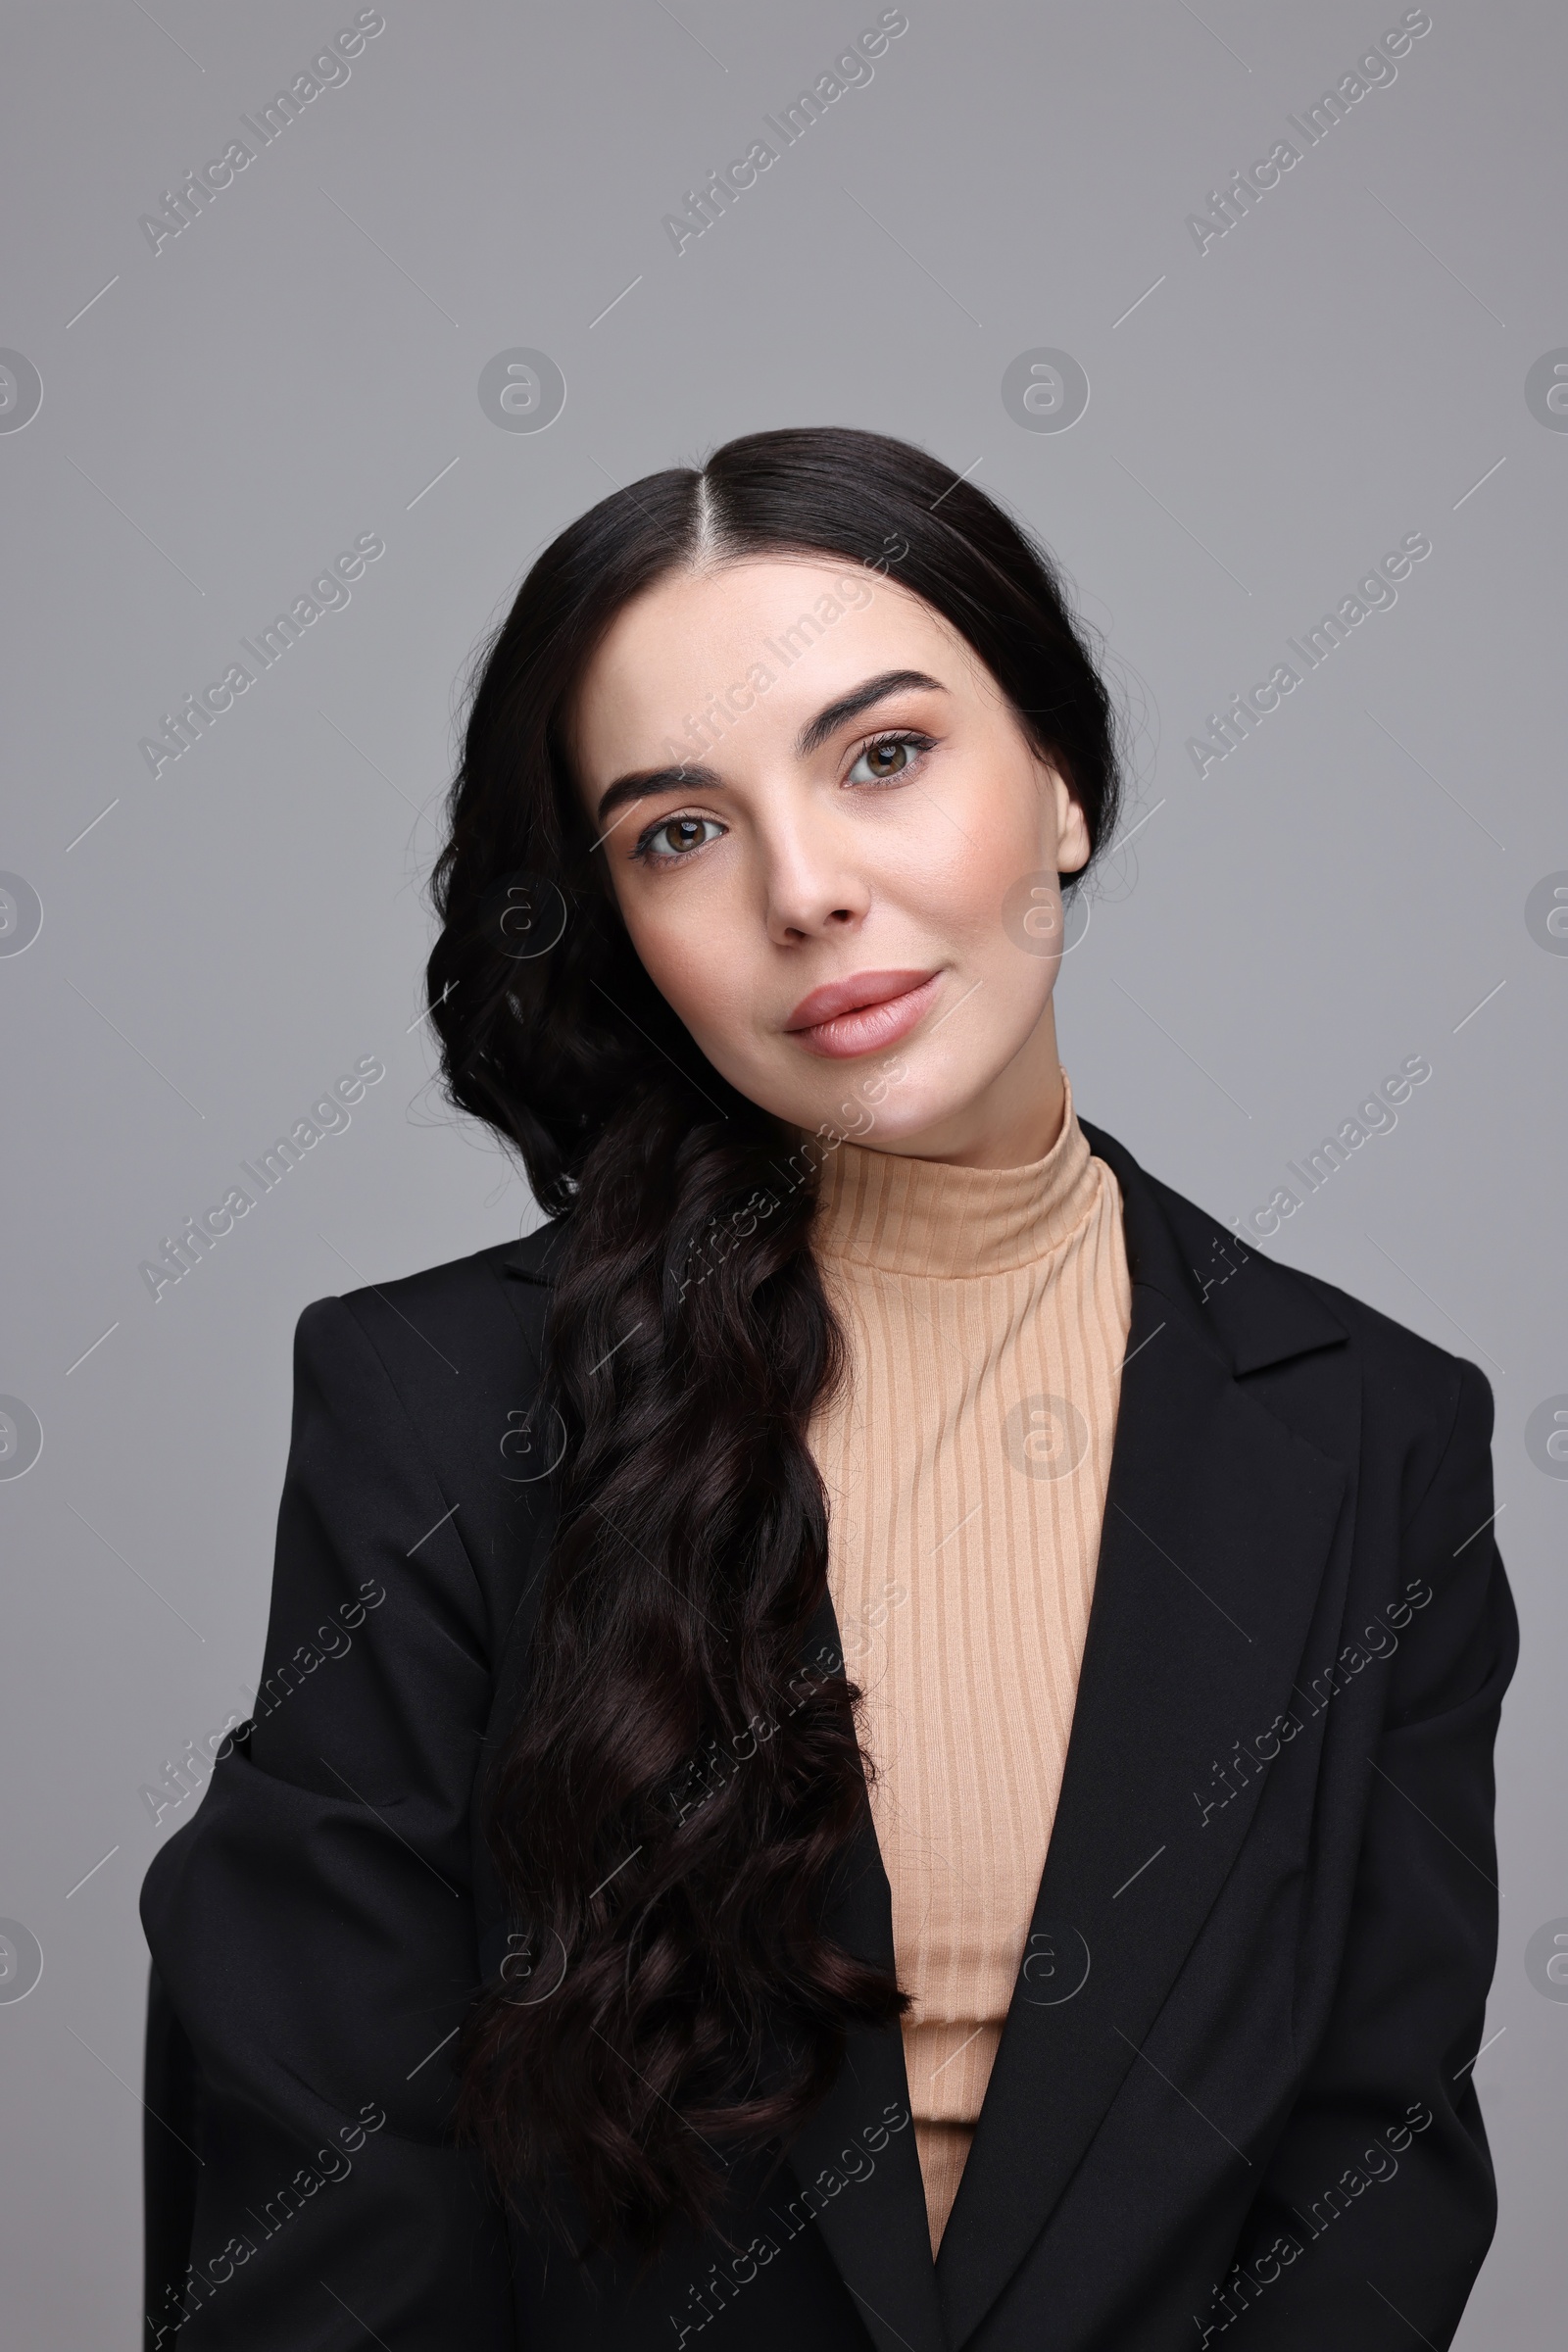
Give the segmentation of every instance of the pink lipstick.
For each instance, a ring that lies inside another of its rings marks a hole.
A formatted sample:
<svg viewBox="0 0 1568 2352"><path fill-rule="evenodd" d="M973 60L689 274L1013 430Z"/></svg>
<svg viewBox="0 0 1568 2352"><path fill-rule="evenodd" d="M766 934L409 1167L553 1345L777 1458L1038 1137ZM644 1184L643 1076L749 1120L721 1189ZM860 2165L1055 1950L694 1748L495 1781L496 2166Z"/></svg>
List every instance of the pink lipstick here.
<svg viewBox="0 0 1568 2352"><path fill-rule="evenodd" d="M847 1058L885 1049L908 1034L935 1001L941 985L942 974L912 970L866 971L817 988L801 1001L784 1023L786 1033L795 1036L808 1051L825 1057Z"/></svg>

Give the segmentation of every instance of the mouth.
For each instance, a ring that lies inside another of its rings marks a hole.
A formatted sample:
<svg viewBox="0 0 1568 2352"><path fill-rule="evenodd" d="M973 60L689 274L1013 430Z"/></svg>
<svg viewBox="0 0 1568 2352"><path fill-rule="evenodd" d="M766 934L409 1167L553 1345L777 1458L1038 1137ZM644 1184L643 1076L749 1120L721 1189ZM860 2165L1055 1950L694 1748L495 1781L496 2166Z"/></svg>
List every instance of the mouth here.
<svg viewBox="0 0 1568 2352"><path fill-rule="evenodd" d="M864 972L812 990L788 1016L784 1029L808 1051L823 1057L846 1058L885 1049L906 1036L934 1002L941 986L941 971L897 970Z"/></svg>

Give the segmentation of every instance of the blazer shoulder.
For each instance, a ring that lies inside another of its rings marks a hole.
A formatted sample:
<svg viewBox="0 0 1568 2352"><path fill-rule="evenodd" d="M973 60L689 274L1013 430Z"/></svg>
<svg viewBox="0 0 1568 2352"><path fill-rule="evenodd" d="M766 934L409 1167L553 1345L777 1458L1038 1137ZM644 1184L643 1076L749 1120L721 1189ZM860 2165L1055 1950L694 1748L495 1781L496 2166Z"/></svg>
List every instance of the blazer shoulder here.
<svg viewBox="0 0 1568 2352"><path fill-rule="evenodd" d="M296 1351L330 1365L345 1349L345 1315L379 1359L394 1387L409 1399L452 1395L459 1386L467 1397L498 1385L514 1388L520 1367L539 1369L544 1316L549 1298L548 1257L560 1224L554 1221L531 1233L385 1282L369 1283L342 1295L316 1299L302 1311L296 1333Z"/></svg>

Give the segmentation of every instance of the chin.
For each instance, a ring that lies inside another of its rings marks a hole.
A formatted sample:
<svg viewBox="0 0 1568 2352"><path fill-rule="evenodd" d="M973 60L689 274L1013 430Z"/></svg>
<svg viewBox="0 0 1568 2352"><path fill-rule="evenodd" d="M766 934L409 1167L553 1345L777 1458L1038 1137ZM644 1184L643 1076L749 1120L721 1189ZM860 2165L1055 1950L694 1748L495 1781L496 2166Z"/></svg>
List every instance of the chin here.
<svg viewBox="0 0 1568 2352"><path fill-rule="evenodd" d="M845 1140L865 1147L922 1156L927 1142L936 1143L965 1114L971 1097L923 1093L900 1100L901 1090L892 1087L880 1102L863 1103L864 1124L856 1124L852 1114L862 1108L858 1091L852 1086L839 1091L819 1123L835 1127ZM864 1072L868 1081L876 1076L874 1063Z"/></svg>

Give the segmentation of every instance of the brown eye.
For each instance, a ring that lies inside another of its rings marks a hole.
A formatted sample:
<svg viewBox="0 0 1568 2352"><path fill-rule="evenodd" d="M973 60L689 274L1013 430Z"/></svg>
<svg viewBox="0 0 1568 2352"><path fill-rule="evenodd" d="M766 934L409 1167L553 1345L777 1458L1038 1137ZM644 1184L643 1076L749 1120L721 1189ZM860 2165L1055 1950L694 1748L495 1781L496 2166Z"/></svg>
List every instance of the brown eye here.
<svg viewBox="0 0 1568 2352"><path fill-rule="evenodd" d="M899 780L911 770L916 759L928 747L927 739L900 736L885 738L866 747L858 758L847 779L851 784L879 783Z"/></svg>
<svg viewBox="0 0 1568 2352"><path fill-rule="evenodd" d="M656 862L676 860L720 836L723 829L714 819L683 815L662 820L646 834L639 845L638 854Z"/></svg>

